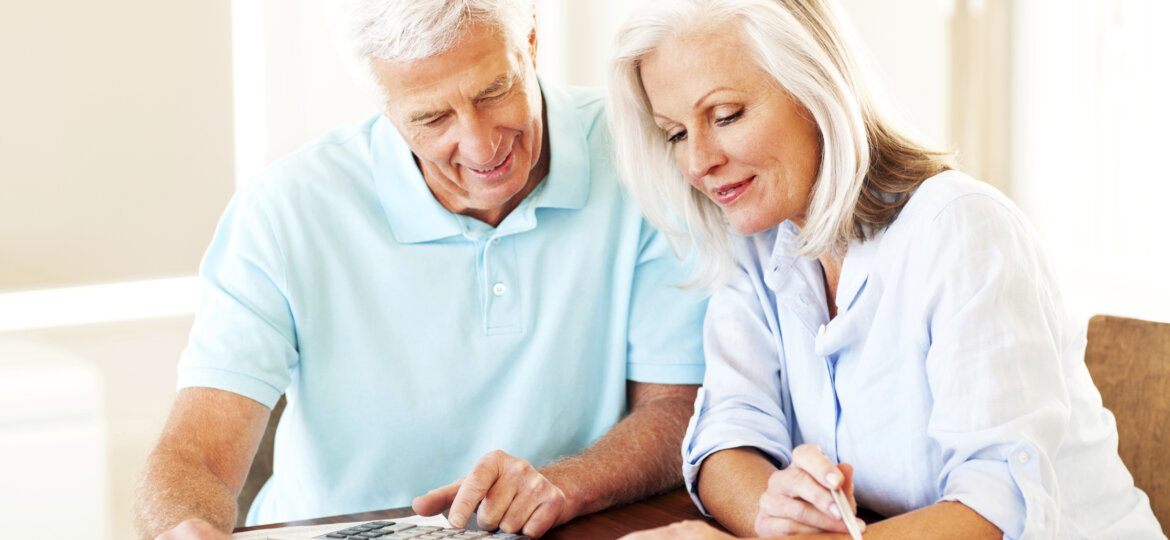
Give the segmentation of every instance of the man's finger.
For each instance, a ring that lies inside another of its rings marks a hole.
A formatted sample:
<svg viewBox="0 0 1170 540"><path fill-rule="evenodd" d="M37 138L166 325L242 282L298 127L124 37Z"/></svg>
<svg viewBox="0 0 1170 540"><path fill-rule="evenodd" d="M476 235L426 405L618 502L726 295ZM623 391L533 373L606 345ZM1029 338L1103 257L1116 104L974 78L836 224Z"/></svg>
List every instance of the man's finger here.
<svg viewBox="0 0 1170 540"><path fill-rule="evenodd" d="M454 527L461 528L466 526L468 517L475 511L500 476L499 463L501 459L507 455L497 450L487 454L478 461L469 474L465 477L450 506L449 521Z"/></svg>
<svg viewBox="0 0 1170 540"><path fill-rule="evenodd" d="M545 503L536 508L522 528L522 534L534 538L540 537L553 527L560 515L560 509L553 504Z"/></svg>
<svg viewBox="0 0 1170 540"><path fill-rule="evenodd" d="M415 498L412 502L412 508L415 513L422 516L431 516L439 514L450 507L463 481L462 478L452 483L435 489L425 494Z"/></svg>
<svg viewBox="0 0 1170 540"><path fill-rule="evenodd" d="M519 489L517 484L518 478L509 474L502 474L496 478L487 493L479 503L476 513L479 526L485 530L496 530L504 518L517 503L516 499Z"/></svg>
<svg viewBox="0 0 1170 540"><path fill-rule="evenodd" d="M516 484L516 490L508 508L498 523L501 531L508 533L515 533L521 530L529 520L538 507L549 500L553 495L552 491L556 489L541 475L533 470L531 474L518 478L514 478L510 480L520 480L524 484ZM489 498L493 497L489 493Z"/></svg>

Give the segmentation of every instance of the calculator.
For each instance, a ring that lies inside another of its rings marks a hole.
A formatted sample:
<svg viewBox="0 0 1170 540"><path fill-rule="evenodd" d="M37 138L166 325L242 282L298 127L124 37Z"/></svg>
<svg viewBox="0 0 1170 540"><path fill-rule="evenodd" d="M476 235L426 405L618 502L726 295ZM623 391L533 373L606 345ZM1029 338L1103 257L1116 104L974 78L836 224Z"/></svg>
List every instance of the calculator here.
<svg viewBox="0 0 1170 540"><path fill-rule="evenodd" d="M314 537L315 539L330 540L397 540L402 539L429 540L448 539L452 540L473 539L492 539L531 540L529 536L500 532L491 532L478 530L473 517L469 522L469 528L458 528L417 525L410 523L385 520L373 521L354 525Z"/></svg>

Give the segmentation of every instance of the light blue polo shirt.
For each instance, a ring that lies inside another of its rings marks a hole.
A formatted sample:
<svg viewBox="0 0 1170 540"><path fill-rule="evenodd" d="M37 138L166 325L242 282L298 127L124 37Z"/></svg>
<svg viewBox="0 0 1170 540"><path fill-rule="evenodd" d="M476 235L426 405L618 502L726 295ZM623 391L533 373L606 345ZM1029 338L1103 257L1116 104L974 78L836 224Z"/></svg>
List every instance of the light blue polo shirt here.
<svg viewBox="0 0 1170 540"><path fill-rule="evenodd" d="M675 287L687 276L661 235L647 225L618 184L600 97L592 92L543 84L552 156L549 177L495 228L446 210L433 198L397 129L380 116L362 124L339 129L268 168L232 199L201 266L203 290L200 310L179 367L179 387L211 387L232 391L272 407L284 391L289 401L276 436L274 473L249 512L248 524L277 522L408 505L413 497L465 475L482 454L497 448L540 465L591 446L626 413L626 381L697 385L703 378L701 331L705 300Z"/></svg>

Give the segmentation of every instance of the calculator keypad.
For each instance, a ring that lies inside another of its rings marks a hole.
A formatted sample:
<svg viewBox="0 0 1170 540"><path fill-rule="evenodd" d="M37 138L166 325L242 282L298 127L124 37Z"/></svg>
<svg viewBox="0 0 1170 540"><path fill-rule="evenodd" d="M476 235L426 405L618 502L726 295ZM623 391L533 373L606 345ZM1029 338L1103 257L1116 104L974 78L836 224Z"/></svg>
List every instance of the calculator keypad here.
<svg viewBox="0 0 1170 540"><path fill-rule="evenodd" d="M495 539L530 540L528 536L498 532L474 531L455 528L445 528L430 526L418 526L408 523L398 523L390 521L375 521L357 525L316 537L325 540L400 540L404 539L421 540L430 540L447 539L452 540L475 539Z"/></svg>

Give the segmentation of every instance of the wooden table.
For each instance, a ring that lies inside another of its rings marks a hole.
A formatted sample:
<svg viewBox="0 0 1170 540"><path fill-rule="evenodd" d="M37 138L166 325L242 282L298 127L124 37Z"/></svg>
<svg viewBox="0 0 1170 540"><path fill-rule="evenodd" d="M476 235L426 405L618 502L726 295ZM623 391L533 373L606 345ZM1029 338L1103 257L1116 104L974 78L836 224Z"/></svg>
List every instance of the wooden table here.
<svg viewBox="0 0 1170 540"><path fill-rule="evenodd" d="M553 540L601 540L618 538L630 532L657 527L681 520L692 519L704 519L714 525L714 521L704 518L699 512L684 489L679 489L641 501L608 509L597 513L579 517L550 531L541 538ZM285 526L310 525L397 518L412 515L413 511L409 508L393 509L335 516L283 523L237 528L236 532Z"/></svg>

